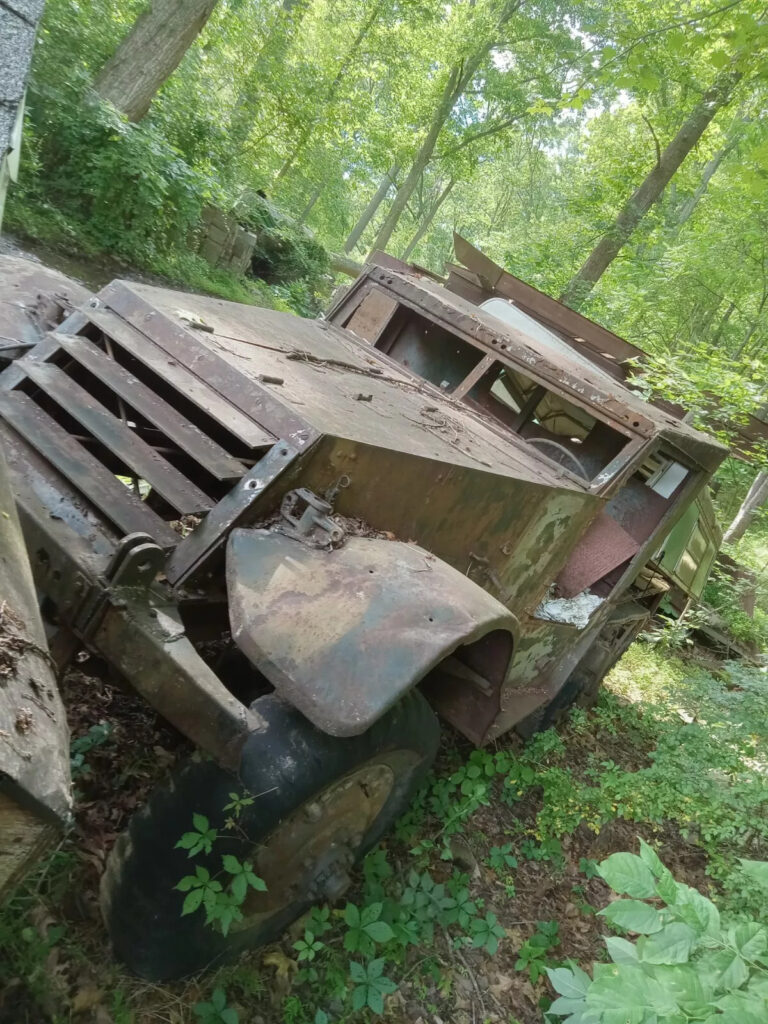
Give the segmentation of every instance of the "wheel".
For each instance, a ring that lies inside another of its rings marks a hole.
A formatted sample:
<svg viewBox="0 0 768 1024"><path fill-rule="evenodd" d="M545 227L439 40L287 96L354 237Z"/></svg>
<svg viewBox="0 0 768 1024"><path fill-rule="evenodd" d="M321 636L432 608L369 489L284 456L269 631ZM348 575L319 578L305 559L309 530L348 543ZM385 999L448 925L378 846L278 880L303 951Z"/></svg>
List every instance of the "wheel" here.
<svg viewBox="0 0 768 1024"><path fill-rule="evenodd" d="M145 807L135 814L110 855L101 886L102 910L116 956L138 975L154 981L181 977L227 959L241 950L271 942L316 901L338 899L349 885L348 871L378 840L404 810L435 757L439 738L438 722L422 694L413 691L362 736L338 739L316 730L295 708L271 694L257 699L252 706L265 725L250 736L243 751L239 779L207 760L191 760L165 784L154 791ZM254 862L254 871L267 885L266 893L250 889L241 908L244 920L234 924L226 937L206 923L203 909L181 917L183 894L173 887L201 863L213 877L221 874L223 854ZM193 830L192 816L202 813L219 833L210 853L189 859L186 850L174 847L183 833ZM232 812L223 810L233 792L252 795L253 803L242 808L234 828L225 830L225 822Z"/></svg>
<svg viewBox="0 0 768 1024"><path fill-rule="evenodd" d="M529 739L535 734L546 730L560 723L563 719L566 712L577 702L581 703L582 696L586 691L584 678L575 674L568 678L563 686L549 703L543 705L536 709L515 725L515 731L524 739Z"/></svg>

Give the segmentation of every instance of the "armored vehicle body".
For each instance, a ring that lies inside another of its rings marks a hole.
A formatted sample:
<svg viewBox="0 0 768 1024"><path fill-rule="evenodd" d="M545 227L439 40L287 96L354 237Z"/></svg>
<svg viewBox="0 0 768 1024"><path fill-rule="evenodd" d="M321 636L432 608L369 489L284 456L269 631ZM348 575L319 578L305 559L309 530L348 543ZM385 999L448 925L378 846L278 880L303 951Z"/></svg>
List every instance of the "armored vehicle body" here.
<svg viewBox="0 0 768 1024"><path fill-rule="evenodd" d="M85 643L200 751L151 796L114 847L102 886L105 918L117 955L146 978L170 978L207 966L243 947L269 941L315 900L342 895L353 864L402 812L436 754L438 716L480 745L517 726L525 733L547 725L573 700L587 700L672 583L662 564L664 541L696 500L726 451L667 411L647 405L564 336L495 295L484 309L410 268L371 265L320 322L118 280L84 303L0 374L0 430L28 551L58 657ZM186 849L174 846L196 816L221 834L214 848L197 859L214 872L227 852L250 862L267 889L250 891L227 936L206 924L203 912L182 917L178 880L189 872ZM222 830L233 791L240 794L238 829Z"/></svg>

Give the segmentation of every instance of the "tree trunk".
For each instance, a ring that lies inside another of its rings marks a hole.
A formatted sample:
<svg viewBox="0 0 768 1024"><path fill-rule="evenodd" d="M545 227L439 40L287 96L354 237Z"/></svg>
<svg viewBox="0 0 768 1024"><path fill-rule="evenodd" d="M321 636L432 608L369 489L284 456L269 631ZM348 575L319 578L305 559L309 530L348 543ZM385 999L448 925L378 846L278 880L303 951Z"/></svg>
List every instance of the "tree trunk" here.
<svg viewBox="0 0 768 1024"><path fill-rule="evenodd" d="M231 127L229 133L233 151L240 150L248 138L253 125L254 115L251 107L257 103L260 91L269 63L281 65L297 36L304 17L310 6L310 0L283 0L260 49L250 56L249 71L241 88L231 116Z"/></svg>
<svg viewBox="0 0 768 1024"><path fill-rule="evenodd" d="M320 197L322 193L322 186L317 186L311 195L300 215L296 221L297 225L303 225Z"/></svg>
<svg viewBox="0 0 768 1024"><path fill-rule="evenodd" d="M443 203L450 193L455 183L453 179L451 179L427 212L420 226L403 252L401 258L403 261L407 261L413 251L427 232L433 221L436 214Z"/></svg>
<svg viewBox="0 0 768 1024"><path fill-rule="evenodd" d="M498 35L522 4L522 0L507 0L499 10L495 25L491 33L478 44L475 50L451 70L426 135L417 152L408 175L399 188L388 214L380 228L372 247L372 251L376 249L385 250L404 210L433 154L439 135L453 108L461 97L480 66L497 41Z"/></svg>
<svg viewBox="0 0 768 1024"><path fill-rule="evenodd" d="M435 110L426 135L415 157L408 174L398 190L388 214L380 228L372 247L372 251L376 249L385 250L388 243L411 196L415 190L422 174L432 156L439 135L454 105L463 92L479 61L479 56L469 76L460 64L453 68L444 87L439 104Z"/></svg>
<svg viewBox="0 0 768 1024"><path fill-rule="evenodd" d="M399 163L394 162L382 179L376 192L362 213L346 240L344 246L344 251L349 253L355 246L386 196L392 184L395 184L395 179L400 169Z"/></svg>
<svg viewBox="0 0 768 1024"><path fill-rule="evenodd" d="M96 78L95 88L102 98L111 102L129 121L137 122L146 114L155 95L179 64L187 51L205 25L218 0L152 0L150 6L141 14Z"/></svg>
<svg viewBox="0 0 768 1024"><path fill-rule="evenodd" d="M758 326L764 309L768 300L768 289L764 284L761 300L756 315L748 329L737 353L737 357L742 357Z"/></svg>
<svg viewBox="0 0 768 1024"><path fill-rule="evenodd" d="M717 329L712 339L711 343L713 347L717 346L724 331L736 307L736 303L731 300L724 314L721 318Z"/></svg>
<svg viewBox="0 0 768 1024"><path fill-rule="evenodd" d="M662 194L666 186L691 150L699 140L717 112L728 104L741 77L740 73L730 71L721 75L713 86L696 106L673 139L659 156L656 165L622 208L612 226L602 237L578 272L571 280L559 300L577 309L616 257L642 219Z"/></svg>
<svg viewBox="0 0 768 1024"><path fill-rule="evenodd" d="M363 265L346 255L330 253L330 266L332 271L343 274L352 278L357 278L363 269Z"/></svg>
<svg viewBox="0 0 768 1024"><path fill-rule="evenodd" d="M340 66L334 79L329 88L325 98L326 107L332 102L351 62L362 43L381 14L383 4L379 3L371 11L369 16L359 30ZM316 127L317 121L311 121L302 132L294 148L276 175L275 182L280 181L288 172L294 164L305 147Z"/></svg>
<svg viewBox="0 0 768 1024"><path fill-rule="evenodd" d="M706 192L710 181L727 155L732 151L738 141L735 139L716 153L706 164L700 182L693 194L682 204L677 217L675 226L676 232L684 225L691 216L699 202Z"/></svg>
<svg viewBox="0 0 768 1024"><path fill-rule="evenodd" d="M47 649L45 632L1 444L0 449L0 638L0 779L0 893L12 885L58 839L71 811L69 734L65 714Z"/></svg>
<svg viewBox="0 0 768 1024"><path fill-rule="evenodd" d="M723 539L727 543L734 543L741 539L752 521L758 509L768 498L768 472L760 471L756 476L737 514L725 533Z"/></svg>

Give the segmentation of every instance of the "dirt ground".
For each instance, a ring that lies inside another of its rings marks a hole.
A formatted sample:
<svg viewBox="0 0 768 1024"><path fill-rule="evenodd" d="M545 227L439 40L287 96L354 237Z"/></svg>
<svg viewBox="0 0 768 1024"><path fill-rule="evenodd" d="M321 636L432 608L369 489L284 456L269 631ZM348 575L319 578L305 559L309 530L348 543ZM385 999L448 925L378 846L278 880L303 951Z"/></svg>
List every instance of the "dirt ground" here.
<svg viewBox="0 0 768 1024"><path fill-rule="evenodd" d="M62 684L74 740L97 733L107 722L108 734L84 752L84 764L75 771L76 826L53 860L18 903L37 944L59 928L65 936L16 974L0 971L0 1024L38 1024L68 1021L77 1024L186 1024L197 1019L191 1008L210 996L214 984L224 983L242 1024L312 1023L314 1012L287 1020L286 997L291 997L297 964L292 944L302 933L303 924L294 925L279 944L244 955L237 966L170 986L154 986L133 979L112 962L99 912L99 880L112 843L148 792L189 749L185 741L140 701L120 690L94 658L84 656ZM583 825L562 839L562 858L556 870L551 862L520 859L514 871L514 895L509 895L488 863L490 848L534 829L540 801L536 787L512 807L495 800L472 815L462 835L453 842L454 862L433 860L429 867L436 881L446 881L457 867L468 875L472 897L497 916L505 931L498 953L490 957L480 950L452 948L437 937L429 956L432 972L424 975L416 950L401 972L398 991L388 999L385 1020L429 1024L542 1024L541 999L552 995L545 977L533 984L527 971L515 969L522 945L536 932L538 922L558 922L558 941L550 956L559 963L571 958L585 967L604 957L603 926L595 911L607 903L611 894L599 877L585 878L583 860L598 861L612 852L636 848L638 834L651 841L678 878L707 892L706 859L700 848L686 841L672 824L645 828L617 819L595 833ZM647 763L649 752L596 726L581 735L565 734L570 766L577 767L594 755L633 771ZM436 772L447 776L472 750L463 741L448 736ZM390 837L385 843L391 866L404 877L414 862L407 844ZM498 749L520 748L519 739L498 743ZM17 939L0 929L0 947ZM308 995L296 988L298 1004ZM25 960L12 950L19 965Z"/></svg>

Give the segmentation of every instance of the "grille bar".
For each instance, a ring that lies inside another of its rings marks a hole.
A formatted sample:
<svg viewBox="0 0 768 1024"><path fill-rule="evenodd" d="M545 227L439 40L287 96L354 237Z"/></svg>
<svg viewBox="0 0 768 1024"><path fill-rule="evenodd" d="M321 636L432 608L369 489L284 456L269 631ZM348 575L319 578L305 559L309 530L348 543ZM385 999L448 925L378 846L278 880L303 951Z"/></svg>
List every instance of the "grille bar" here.
<svg viewBox="0 0 768 1024"><path fill-rule="evenodd" d="M229 401L181 363L179 355L167 352L137 328L126 322L118 314L102 309L88 308L85 312L91 322L118 345L164 379L225 428L240 437L250 448L269 448L275 441L275 437L239 410ZM200 365L200 374L204 373L204 367Z"/></svg>
<svg viewBox="0 0 768 1024"><path fill-rule="evenodd" d="M38 364L29 359L24 365L29 378L132 470L133 474L144 479L181 514L204 512L212 507L212 501L196 486L139 437L125 424L56 366L49 364Z"/></svg>
<svg viewBox="0 0 768 1024"><path fill-rule="evenodd" d="M0 390L0 414L12 427L65 477L76 484L81 493L114 524L126 533L146 532L163 548L174 547L179 536L159 517L26 395L18 391L8 392Z"/></svg>
<svg viewBox="0 0 768 1024"><path fill-rule="evenodd" d="M239 479L247 469L242 462L230 455L218 444L179 414L170 404L158 397L155 393L86 338L59 334L54 334L55 341L75 360L105 383L111 390L185 451L217 480L226 481Z"/></svg>

